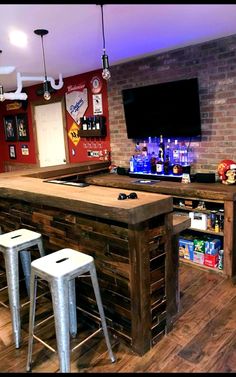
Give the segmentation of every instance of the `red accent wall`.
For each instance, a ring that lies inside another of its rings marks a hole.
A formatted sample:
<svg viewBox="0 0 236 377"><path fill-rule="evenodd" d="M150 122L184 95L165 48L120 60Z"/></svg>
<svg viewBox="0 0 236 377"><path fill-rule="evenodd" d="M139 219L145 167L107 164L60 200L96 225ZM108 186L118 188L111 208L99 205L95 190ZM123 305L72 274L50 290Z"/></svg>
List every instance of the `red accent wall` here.
<svg viewBox="0 0 236 377"><path fill-rule="evenodd" d="M36 147L33 132L31 106L30 107L31 102L41 100L44 98L37 95L36 90L43 86L38 84L23 89L22 92L26 92L28 95L28 106L26 101L5 101L0 104L0 120L1 124L0 131L0 147L1 151L0 156L0 172L4 172L4 163L9 162L16 164L36 164ZM98 161L107 160L110 153L110 138L108 110L107 89L107 82L101 77L101 70L97 70L78 75L72 76L67 78L63 78L64 84L62 89L58 90L51 94L51 98L62 98L73 87L86 86L88 93L88 107L84 115L87 116L93 116L93 94L92 80L94 77L98 77L102 87L96 93L101 93L102 97L102 101L103 115L106 120L106 125L107 133L105 137L99 137L79 138L79 141L77 145L73 143L67 134L67 138L69 155L69 162L73 163L85 161ZM29 134L29 141L5 141L4 122L4 116L13 116L23 113L27 114ZM69 132L74 120L65 107L67 133ZM7 110L7 105L14 102L22 103L22 106L16 110ZM9 155L9 146L14 144L16 151L16 159L11 159ZM101 151L98 157L87 156L89 151ZM22 154L22 148L25 144L29 150L29 155ZM52 143L52 154L53 152L53 141ZM23 108L27 105L26 109Z"/></svg>

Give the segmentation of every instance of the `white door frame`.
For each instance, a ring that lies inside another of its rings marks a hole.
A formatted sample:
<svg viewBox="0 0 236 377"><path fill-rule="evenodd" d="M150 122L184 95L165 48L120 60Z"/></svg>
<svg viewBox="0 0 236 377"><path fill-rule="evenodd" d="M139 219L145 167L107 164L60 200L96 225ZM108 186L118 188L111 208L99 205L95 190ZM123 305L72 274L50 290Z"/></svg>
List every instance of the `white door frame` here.
<svg viewBox="0 0 236 377"><path fill-rule="evenodd" d="M33 133L35 145L36 158L36 162L38 167L40 166L39 156L39 152L37 136L37 132L35 116L35 108L36 106L45 105L52 103L59 102L61 103L62 117L63 117L62 121L63 125L64 137L65 149L66 163L69 163L69 157L68 142L68 138L66 124L66 123L65 102L64 97L59 97L51 99L49 101L45 101L44 99L37 100L31 102L31 109L32 119Z"/></svg>

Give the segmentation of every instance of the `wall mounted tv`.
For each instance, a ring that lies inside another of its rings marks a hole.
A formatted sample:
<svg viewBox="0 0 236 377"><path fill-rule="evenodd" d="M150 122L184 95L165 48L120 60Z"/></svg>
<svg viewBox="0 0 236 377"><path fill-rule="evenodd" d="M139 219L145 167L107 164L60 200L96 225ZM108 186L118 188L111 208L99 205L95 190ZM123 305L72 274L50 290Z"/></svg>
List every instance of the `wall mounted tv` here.
<svg viewBox="0 0 236 377"><path fill-rule="evenodd" d="M201 123L198 82L197 78L188 79L168 82L122 90L123 103L126 123L127 135L129 139L137 139L151 137L157 137L161 134L165 137L194 137L201 138Z"/></svg>

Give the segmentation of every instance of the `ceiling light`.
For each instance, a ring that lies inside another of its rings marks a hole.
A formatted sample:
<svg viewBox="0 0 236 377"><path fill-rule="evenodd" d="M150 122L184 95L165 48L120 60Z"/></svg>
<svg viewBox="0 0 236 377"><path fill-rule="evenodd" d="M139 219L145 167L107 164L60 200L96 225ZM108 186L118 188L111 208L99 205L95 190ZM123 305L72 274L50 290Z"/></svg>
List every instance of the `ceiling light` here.
<svg viewBox="0 0 236 377"><path fill-rule="evenodd" d="M104 25L103 8L103 4L100 4L101 8L102 24L102 28L103 44L103 48L102 63L103 69L102 73L102 77L106 80L109 80L111 76L109 69L109 64L108 55L106 54L105 47L105 38Z"/></svg>
<svg viewBox="0 0 236 377"><path fill-rule="evenodd" d="M43 57L44 75L44 99L46 100L50 100L51 97L48 86L48 80L46 70L45 55L44 51L43 36L47 34L48 34L48 30L42 29L38 29L34 30L34 33L40 36L41 36L42 48Z"/></svg>
<svg viewBox="0 0 236 377"><path fill-rule="evenodd" d="M18 47L26 47L27 43L27 37L25 33L20 31L12 31L9 36L9 37L11 44L12 44Z"/></svg>

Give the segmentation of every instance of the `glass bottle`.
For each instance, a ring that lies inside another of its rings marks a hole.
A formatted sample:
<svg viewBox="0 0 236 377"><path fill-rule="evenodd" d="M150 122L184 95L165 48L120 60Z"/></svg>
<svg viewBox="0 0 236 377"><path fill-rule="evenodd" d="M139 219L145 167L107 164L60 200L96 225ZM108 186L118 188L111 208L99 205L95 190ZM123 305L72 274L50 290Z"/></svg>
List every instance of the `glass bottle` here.
<svg viewBox="0 0 236 377"><path fill-rule="evenodd" d="M159 155L161 155L164 161L165 150L165 147L163 137L164 136L160 135L159 148Z"/></svg>
<svg viewBox="0 0 236 377"><path fill-rule="evenodd" d="M156 173L158 174L162 174L164 170L164 161L163 157L162 150L159 150L158 161L157 159L156 166Z"/></svg>
<svg viewBox="0 0 236 377"><path fill-rule="evenodd" d="M148 154L148 150L147 145L145 140L143 143L142 151L142 155L145 156L149 155Z"/></svg>
<svg viewBox="0 0 236 377"><path fill-rule="evenodd" d="M156 172L156 164L157 160L154 150L151 155L150 162L150 170L152 174L155 174Z"/></svg>

